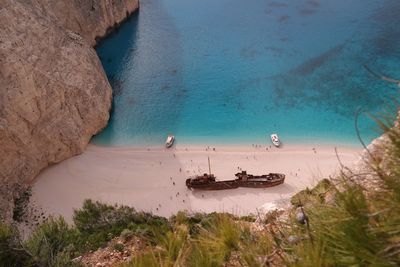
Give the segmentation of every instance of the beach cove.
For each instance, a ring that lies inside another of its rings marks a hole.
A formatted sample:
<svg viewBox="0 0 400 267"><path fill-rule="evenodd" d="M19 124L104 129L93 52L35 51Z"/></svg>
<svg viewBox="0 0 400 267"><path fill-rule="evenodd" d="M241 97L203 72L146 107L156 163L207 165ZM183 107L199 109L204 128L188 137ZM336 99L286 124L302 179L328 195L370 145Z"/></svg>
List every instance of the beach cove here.
<svg viewBox="0 0 400 267"><path fill-rule="evenodd" d="M392 56L399 53L397 14L389 11L399 9L398 1L389 0L345 1L254 1L251 5L240 0L194 2L179 0L142 0L139 14L133 16L114 33L99 44L96 50L113 90L113 103L108 126L93 138L86 151L80 155L50 167L42 172L33 183L33 198L48 214L61 214L70 220L74 208L80 208L85 198L111 203L124 204L167 217L182 209L191 212L227 211L236 214L255 214L263 207L274 207L271 203L287 199L300 190L315 185L318 180L332 176L338 172L339 164L334 148L338 146L339 156L344 165L350 166L357 161L362 150L355 130L355 114L360 111L377 115L384 110L397 91L396 86L376 78L362 65L392 77L399 77L398 69L399 57ZM211 159L211 167L218 180L230 180L241 169L255 175L278 172L286 175L285 184L265 189L248 189L242 188L217 192L188 190L184 183L188 177L208 172L207 157ZM358 119L358 128L361 138L367 143L382 134L373 121L363 114ZM272 148L268 136L277 132L285 145L280 149ZM177 139L175 147L167 151L163 146L167 134L174 134Z"/></svg>
<svg viewBox="0 0 400 267"><path fill-rule="evenodd" d="M400 0L394 0L202 0L101 0L81 1L59 0L4 0L0 5L0 152L0 266L82 267L223 266L400 266L400 115L399 111L400 75Z"/></svg>

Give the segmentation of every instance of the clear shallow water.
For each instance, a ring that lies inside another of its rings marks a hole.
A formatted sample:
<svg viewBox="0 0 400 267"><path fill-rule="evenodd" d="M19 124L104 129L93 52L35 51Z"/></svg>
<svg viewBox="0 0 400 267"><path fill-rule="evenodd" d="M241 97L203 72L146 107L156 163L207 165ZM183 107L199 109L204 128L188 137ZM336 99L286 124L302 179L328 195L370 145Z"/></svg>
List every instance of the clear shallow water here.
<svg viewBox="0 0 400 267"><path fill-rule="evenodd" d="M94 143L106 145L157 145L163 143L168 133L174 133L180 143L265 143L270 133L277 132L285 143L304 142L357 144L354 118L357 108L377 115L398 93L398 88L374 77L363 68L363 64L392 77L400 78L400 0L313 0L309 1L289 0L284 1L258 0L249 1L233 0L206 0L200 1L178 0L142 0L139 14L134 16L114 34L99 45L97 51L113 88L114 98L113 109L108 127L92 139ZM367 141L379 135L373 121L362 115L359 122L361 134Z"/></svg>

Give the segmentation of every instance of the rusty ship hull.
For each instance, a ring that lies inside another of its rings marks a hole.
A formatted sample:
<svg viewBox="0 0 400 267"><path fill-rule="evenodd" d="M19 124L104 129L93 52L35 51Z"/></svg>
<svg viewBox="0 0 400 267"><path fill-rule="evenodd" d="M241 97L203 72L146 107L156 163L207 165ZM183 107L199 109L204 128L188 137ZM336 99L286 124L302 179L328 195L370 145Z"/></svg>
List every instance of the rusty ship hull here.
<svg viewBox="0 0 400 267"><path fill-rule="evenodd" d="M188 179L187 178L186 184L189 189L209 190L219 190L234 189L239 187L238 183L234 180L222 181L216 181L205 183L190 183L190 179Z"/></svg>
<svg viewBox="0 0 400 267"><path fill-rule="evenodd" d="M233 180L217 181L215 180L215 176L210 176L206 174L192 178L188 178L186 181L186 185L189 189L208 190L217 190L234 189L239 187L254 188L267 188L279 185L283 183L285 179L285 175L281 174L271 173L267 175L255 176L251 175L247 175L246 171L236 174L237 179Z"/></svg>
<svg viewBox="0 0 400 267"><path fill-rule="evenodd" d="M284 183L284 178L283 180L273 181L253 181L239 182L239 187L257 188L266 188L276 186Z"/></svg>

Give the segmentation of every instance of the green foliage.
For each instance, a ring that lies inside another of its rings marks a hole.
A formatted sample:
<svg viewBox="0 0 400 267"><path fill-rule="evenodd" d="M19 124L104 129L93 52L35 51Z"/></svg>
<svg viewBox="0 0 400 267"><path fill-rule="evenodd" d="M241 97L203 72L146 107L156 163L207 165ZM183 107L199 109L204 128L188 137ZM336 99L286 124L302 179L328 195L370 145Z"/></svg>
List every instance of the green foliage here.
<svg viewBox="0 0 400 267"><path fill-rule="evenodd" d="M287 264L295 266L400 266L400 151L400 129L386 127L387 135L391 141L380 148L381 153L374 153L369 162L371 172L367 174L342 174L341 181L341 190L336 192L332 203L316 202L308 203L304 208L309 220L309 225L300 229L293 227L288 231L292 234L301 237L301 241L295 245L288 245ZM366 189L360 181L374 182L373 188Z"/></svg>
<svg viewBox="0 0 400 267"><path fill-rule="evenodd" d="M207 228L211 226L218 213L213 212L208 214L204 213L198 213L188 214L187 212L183 211L179 211L178 213L170 218L171 223L176 226L179 225L183 224L187 226L189 230L189 234L193 236L197 235L199 232L201 228Z"/></svg>
<svg viewBox="0 0 400 267"><path fill-rule="evenodd" d="M22 241L17 230L11 226L3 224L0 224L0 266L14 266L51 267L55 266L59 267L66 266L76 266L71 260L73 253L73 241L76 236L76 231L68 226L62 218L54 219L50 218L38 227L26 241Z"/></svg>
<svg viewBox="0 0 400 267"><path fill-rule="evenodd" d="M121 267L166 267L169 265L163 265L163 263L159 261L161 260L161 256L153 251L151 251L143 254L139 255L132 260L131 262L124 264L121 265Z"/></svg>
<svg viewBox="0 0 400 267"><path fill-rule="evenodd" d="M237 250L241 234L240 227L234 222L230 216L222 214L214 219L209 229L202 228L199 235L194 241L194 246L190 261L193 266L220 266L229 259L232 251Z"/></svg>
<svg viewBox="0 0 400 267"><path fill-rule="evenodd" d="M85 200L82 209L75 210L73 219L76 227L79 231L91 234L95 232L110 228L110 226L117 228L128 225L130 221L136 219L134 209L126 206L117 206L109 205L87 199Z"/></svg>
<svg viewBox="0 0 400 267"><path fill-rule="evenodd" d="M159 241L158 243L163 249L162 253L164 257L164 261L171 265L172 265L183 255L184 251L183 247L186 243L188 239L188 229L184 226L179 226L174 232L170 231L163 235L159 237Z"/></svg>
<svg viewBox="0 0 400 267"><path fill-rule="evenodd" d="M73 256L74 246L74 242L78 236L77 231L69 226L62 217L56 219L52 218L49 219L38 227L24 244L29 253L32 257L31 261L35 262L36 265L41 266L73 266L71 260Z"/></svg>
<svg viewBox="0 0 400 267"><path fill-rule="evenodd" d="M187 227L184 225L180 225L173 231L169 231L163 234L160 234L157 238L157 250L153 250L142 254L135 257L131 263L122 266L133 266L137 267L144 266L162 266L166 267L179 266L186 266L185 261L188 250L188 240L189 236Z"/></svg>
<svg viewBox="0 0 400 267"><path fill-rule="evenodd" d="M316 203L321 203L325 202L325 198L327 193L331 193L336 191L335 187L334 186L331 181L327 179L322 179L324 180L319 181L317 185L315 187L311 189L307 188L295 194L291 199L291 204L298 207L298 206L302 206L311 202Z"/></svg>
<svg viewBox="0 0 400 267"><path fill-rule="evenodd" d="M123 237L127 239L134 234L147 238L149 242L155 244L158 237L161 233L170 231L169 223L167 219L152 215L149 213L137 212L132 208L124 206L114 206L86 200L82 209L75 211L74 218L75 226L70 226L65 222L63 218L50 218L39 226L34 231L25 242L21 240L17 231L13 227L4 224L0 224L0 266L60 266L75 266L71 259L90 249L96 249L105 244L114 237L120 235L123 231ZM116 244L113 248L119 251L124 249L123 244Z"/></svg>
<svg viewBox="0 0 400 267"><path fill-rule="evenodd" d="M105 204L98 202L94 202L88 199L89 200L85 200L82 208L74 211L74 215L73 219L76 226L80 233L80 237L77 242L77 246L80 251L85 251L103 246L114 237L120 235L123 230L128 229L133 232L148 238L150 242L154 241L155 235L159 232L168 231L169 227L168 220L164 218L152 215L153 214L142 212L137 212L132 208L127 206L111 205Z"/></svg>
<svg viewBox="0 0 400 267"><path fill-rule="evenodd" d="M20 242L19 238L18 233L15 228L0 222L0 266L18 267L19 266L33 266L28 263L30 256L23 248Z"/></svg>
<svg viewBox="0 0 400 267"><path fill-rule="evenodd" d="M160 235L157 239L157 246L149 251L136 256L131 263L122 266L208 266L222 266L226 263L229 267L233 256L237 264L241 266L263 266L259 257L271 253L272 247L271 238L267 237L264 233L255 233L250 230L248 218L242 219L229 214L219 214L217 213L205 214L198 213L194 214L189 214L185 212L179 212L174 216L170 220L173 225L173 230Z"/></svg>

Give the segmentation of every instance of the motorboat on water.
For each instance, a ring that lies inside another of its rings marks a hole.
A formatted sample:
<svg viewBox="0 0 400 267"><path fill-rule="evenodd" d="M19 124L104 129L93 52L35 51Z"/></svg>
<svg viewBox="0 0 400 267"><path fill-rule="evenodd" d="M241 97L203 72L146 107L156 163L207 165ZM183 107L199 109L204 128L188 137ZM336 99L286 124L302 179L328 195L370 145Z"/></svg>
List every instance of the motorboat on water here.
<svg viewBox="0 0 400 267"><path fill-rule="evenodd" d="M165 143L166 148L168 148L172 147L173 144L175 139L174 135L168 135L168 136Z"/></svg>
<svg viewBox="0 0 400 267"><path fill-rule="evenodd" d="M278 147L282 144L281 143L277 134L273 133L275 134L271 134L271 140L273 144L277 147Z"/></svg>

